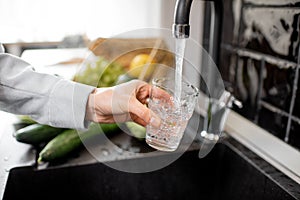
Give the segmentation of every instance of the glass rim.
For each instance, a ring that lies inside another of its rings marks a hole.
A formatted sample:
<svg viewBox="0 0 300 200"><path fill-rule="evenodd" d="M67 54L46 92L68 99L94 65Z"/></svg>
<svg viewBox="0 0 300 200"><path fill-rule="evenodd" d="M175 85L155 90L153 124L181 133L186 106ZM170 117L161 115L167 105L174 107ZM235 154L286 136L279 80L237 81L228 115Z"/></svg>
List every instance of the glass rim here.
<svg viewBox="0 0 300 200"><path fill-rule="evenodd" d="M175 83L175 79L174 78L164 77L156 77L158 78L153 78L152 81L151 80L153 86L158 86L163 89L169 89L167 88L161 84L164 82L169 81L174 81ZM187 87L192 89L193 91L193 93L188 96L192 95L197 97L199 94L199 89L192 84L185 80L182 80L183 84Z"/></svg>

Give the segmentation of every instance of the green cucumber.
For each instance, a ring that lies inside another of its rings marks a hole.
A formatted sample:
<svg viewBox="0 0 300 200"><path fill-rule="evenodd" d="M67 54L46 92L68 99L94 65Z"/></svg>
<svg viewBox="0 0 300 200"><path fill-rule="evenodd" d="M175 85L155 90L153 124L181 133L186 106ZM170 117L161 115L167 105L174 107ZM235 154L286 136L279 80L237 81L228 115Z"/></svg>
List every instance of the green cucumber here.
<svg viewBox="0 0 300 200"><path fill-rule="evenodd" d="M99 134L104 133L106 134L113 133L120 130L118 125L116 124L102 124L92 123L87 131L79 132L76 130L70 129L72 130L67 130L57 136L50 141L42 150L39 154L38 162L50 162L65 157L70 153L75 150L79 148L82 144L82 141L84 141L93 137Z"/></svg>
<svg viewBox="0 0 300 200"><path fill-rule="evenodd" d="M52 161L59 158L63 157L68 154L73 150L78 148L81 144L81 141L79 136L76 130L70 129L72 130L67 130L62 133L50 141L42 150L39 154L38 162L45 161Z"/></svg>
<svg viewBox="0 0 300 200"><path fill-rule="evenodd" d="M24 115L16 115L17 119L13 124L13 125L15 129L16 130L20 129L32 124L36 124L37 122L33 120L30 116Z"/></svg>
<svg viewBox="0 0 300 200"><path fill-rule="evenodd" d="M40 124L32 124L18 130L14 133L14 137L15 137L17 141L24 143L35 145L39 144L43 142L47 142L65 130L66 129L60 128L58 128L46 125Z"/></svg>

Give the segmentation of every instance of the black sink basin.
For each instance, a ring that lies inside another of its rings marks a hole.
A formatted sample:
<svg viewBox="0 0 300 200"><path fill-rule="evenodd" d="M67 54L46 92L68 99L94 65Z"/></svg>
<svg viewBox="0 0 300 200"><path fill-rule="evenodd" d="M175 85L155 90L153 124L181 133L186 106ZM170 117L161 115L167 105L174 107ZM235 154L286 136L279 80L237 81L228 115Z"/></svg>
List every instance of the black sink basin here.
<svg viewBox="0 0 300 200"><path fill-rule="evenodd" d="M101 163L79 166L55 168L42 170L36 170L32 167L13 168L10 172L4 195L4 199L10 199L14 200L21 199L28 199L32 200L37 199L82 199L86 200L93 199L122 199L131 200L140 199L144 200L149 199L187 199L191 200L196 199L228 199L232 200L263 199L282 200L297 199L293 195L260 170L242 155L232 148L229 143L221 143L216 145L212 152L206 158L198 159L198 151L191 151L187 152L176 161L163 169L147 173L126 173L115 170ZM135 162L135 158L131 160L115 161L117 165L119 163L130 165ZM137 158L147 162L148 158Z"/></svg>

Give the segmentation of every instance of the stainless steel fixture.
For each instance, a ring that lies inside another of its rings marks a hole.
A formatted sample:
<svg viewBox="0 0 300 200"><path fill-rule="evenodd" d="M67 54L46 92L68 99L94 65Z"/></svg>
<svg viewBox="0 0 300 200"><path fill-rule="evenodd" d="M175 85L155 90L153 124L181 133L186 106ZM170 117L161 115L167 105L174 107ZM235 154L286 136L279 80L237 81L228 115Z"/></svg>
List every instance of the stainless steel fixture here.
<svg viewBox="0 0 300 200"><path fill-rule="evenodd" d="M210 9L208 7L207 11L211 12L211 20L210 27L204 27L206 28L210 28L210 36L209 45L206 47L204 46L213 59L216 65L218 66L219 58L221 35L222 28L223 8L223 1L211 0L203 0L208 2L212 2ZM191 7L193 0L177 0L175 8L174 16L173 33L174 38L188 38L190 35L190 29L189 18L191 10Z"/></svg>

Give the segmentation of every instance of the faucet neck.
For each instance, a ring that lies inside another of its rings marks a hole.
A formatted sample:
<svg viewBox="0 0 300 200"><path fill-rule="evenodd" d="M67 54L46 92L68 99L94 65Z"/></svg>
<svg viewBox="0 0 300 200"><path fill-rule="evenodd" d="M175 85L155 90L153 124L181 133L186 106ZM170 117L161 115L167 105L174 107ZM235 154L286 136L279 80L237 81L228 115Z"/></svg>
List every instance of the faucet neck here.
<svg viewBox="0 0 300 200"><path fill-rule="evenodd" d="M173 34L175 38L188 38L190 34L190 29L189 20L191 5L193 0L177 0L175 8L174 19L173 30Z"/></svg>
<svg viewBox="0 0 300 200"><path fill-rule="evenodd" d="M174 23L177 24L189 24L189 20L191 5L193 0L177 0L175 8Z"/></svg>

